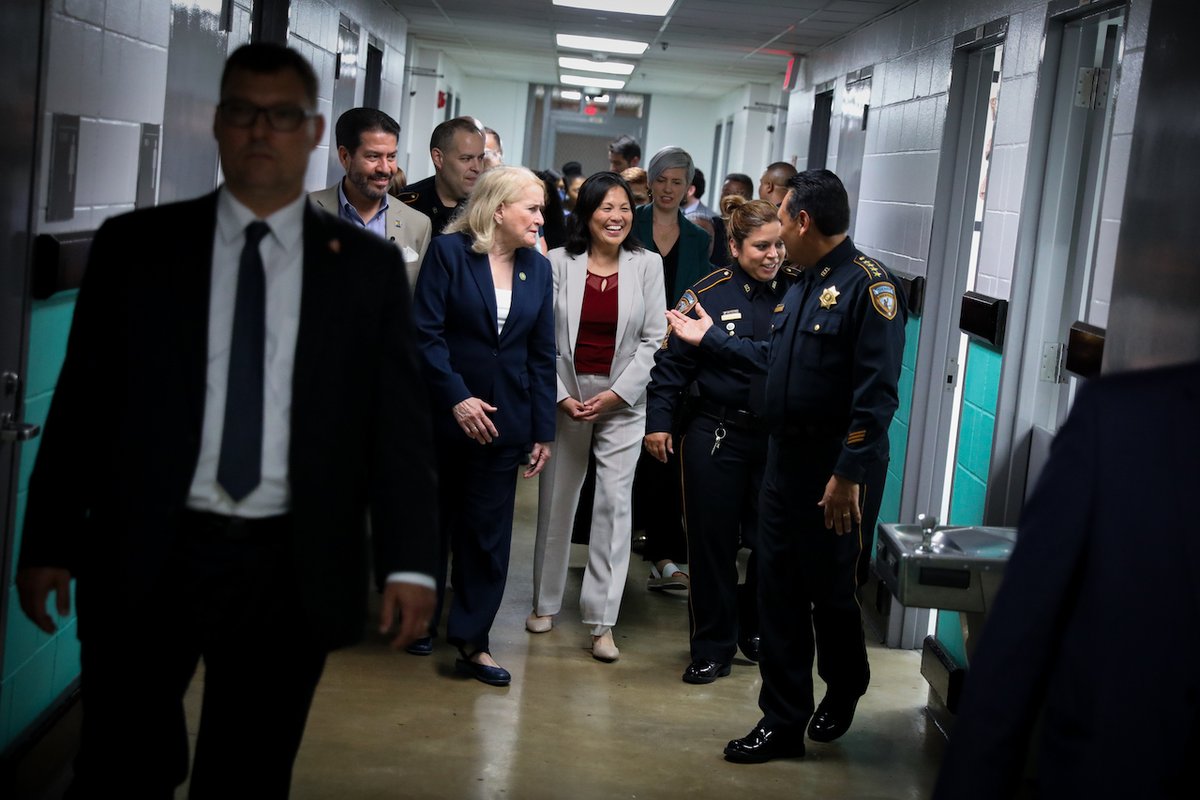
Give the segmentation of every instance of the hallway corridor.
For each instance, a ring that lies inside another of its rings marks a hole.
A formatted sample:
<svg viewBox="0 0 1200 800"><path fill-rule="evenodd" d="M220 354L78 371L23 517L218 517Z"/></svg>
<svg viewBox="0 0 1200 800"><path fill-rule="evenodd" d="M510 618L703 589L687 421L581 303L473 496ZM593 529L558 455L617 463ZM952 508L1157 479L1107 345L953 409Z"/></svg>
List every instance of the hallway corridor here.
<svg viewBox="0 0 1200 800"><path fill-rule="evenodd" d="M511 572L503 606L493 629L493 655L514 674L512 687L500 690L453 674L454 651L440 641L429 659L390 652L377 633L360 646L333 654L320 684L294 774L292 797L296 800L394 798L511 798L515 800L627 798L888 798L921 798L929 796L944 742L923 710L928 686L919 674L919 652L871 648L873 686L860 704L853 728L843 739L830 745L808 742L807 758L746 767L725 762L720 754L727 740L745 734L757 720L758 670L738 655L731 675L708 686L689 686L679 679L688 662L686 601L682 593L651 593L645 590L646 562L632 560L619 626L613 629L622 659L607 665L590 658L588 630L576 621L584 548L575 546L564 611L550 634L532 635L522 625L529 610L537 486L524 480L519 487ZM188 697L189 726L194 735L199 712L199 678Z"/></svg>

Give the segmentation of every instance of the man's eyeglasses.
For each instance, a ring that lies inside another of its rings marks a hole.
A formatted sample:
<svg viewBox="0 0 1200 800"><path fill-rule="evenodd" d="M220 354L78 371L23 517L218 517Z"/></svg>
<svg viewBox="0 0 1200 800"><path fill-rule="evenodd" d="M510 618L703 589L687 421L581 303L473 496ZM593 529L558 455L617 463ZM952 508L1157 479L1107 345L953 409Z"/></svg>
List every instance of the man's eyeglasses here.
<svg viewBox="0 0 1200 800"><path fill-rule="evenodd" d="M234 127L245 128L254 127L260 114L265 115L270 128L277 132L294 132L308 119L316 114L298 106L286 106L263 107L239 100L227 100L219 104L217 108L223 122Z"/></svg>

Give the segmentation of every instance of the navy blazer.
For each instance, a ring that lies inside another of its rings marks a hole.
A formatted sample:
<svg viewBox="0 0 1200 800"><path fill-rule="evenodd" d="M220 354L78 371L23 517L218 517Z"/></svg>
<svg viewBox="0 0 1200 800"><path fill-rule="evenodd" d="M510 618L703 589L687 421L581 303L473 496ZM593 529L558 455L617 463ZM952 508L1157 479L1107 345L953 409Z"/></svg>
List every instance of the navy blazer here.
<svg viewBox="0 0 1200 800"><path fill-rule="evenodd" d="M499 434L496 445L526 445L554 440L556 387L552 273L548 260L532 248L518 248L515 254L512 305L502 332L497 332L497 306L488 255L473 252L469 235L458 233L433 238L418 278L414 300L414 317L421 356L430 392L435 433L452 442L469 441L452 416L452 406L474 396L498 408L490 416Z"/></svg>
<svg viewBox="0 0 1200 800"><path fill-rule="evenodd" d="M1195 758L1200 745L1200 537L1196 536L1194 488L1200 473L1200 430L1192 421L1200 404L1200 363L1096 379L1083 387L1068 420L1054 440L1049 461L1023 513L1017 543L970 667L958 720L952 732L934 797L939 800L1013 798L1040 709L1044 709L1036 750L1036 797L1139 798L1195 797Z"/></svg>
<svg viewBox="0 0 1200 800"><path fill-rule="evenodd" d="M710 238L707 232L686 219L680 210L678 217L680 228L680 236L676 246L679 250L678 266L673 286L668 287L671 292L668 306L673 306L686 290L713 270L709 255ZM653 204L647 204L636 209L634 213L633 234L646 248L653 252L658 252L653 236Z"/></svg>

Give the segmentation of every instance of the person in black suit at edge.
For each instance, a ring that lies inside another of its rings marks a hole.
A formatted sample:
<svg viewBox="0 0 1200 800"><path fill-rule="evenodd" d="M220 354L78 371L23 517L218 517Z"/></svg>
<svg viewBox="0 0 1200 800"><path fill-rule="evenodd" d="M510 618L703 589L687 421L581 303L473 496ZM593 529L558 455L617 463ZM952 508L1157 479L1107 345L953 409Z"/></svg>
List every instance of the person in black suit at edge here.
<svg viewBox="0 0 1200 800"><path fill-rule="evenodd" d="M1048 462L1022 514L1016 545L971 665L934 794L935 799L1035 797L1142 798L1195 798L1195 767L1200 750L1200 539L1195 535L1195 500L1186 489L1200 479L1200 432L1189 421L1200 406L1200 363L1102 377L1083 385L1070 416L1054 440ZM1032 749L1035 765L1032 784L1022 778L1026 754Z"/></svg>
<svg viewBox="0 0 1200 800"><path fill-rule="evenodd" d="M489 633L504 594L510 552L518 464L528 463L524 478L536 477L546 465L555 433L557 379L551 264L536 249L546 196L543 181L524 167L500 166L488 170L479 179L463 213L430 246L416 285L414 312L422 360L429 387L437 445L443 549L438 572L438 622L445 593L445 562L451 554L453 595L447 626L447 641L460 650L457 670L490 685L507 686L512 678L491 656ZM429 635L408 648L410 653L427 656L432 650L432 626Z"/></svg>
<svg viewBox="0 0 1200 800"><path fill-rule="evenodd" d="M225 67L213 126L226 181L213 195L114 217L97 231L76 309L68 350L30 485L18 583L24 613L46 632L57 625L45 606L53 591L60 616L70 611L70 579L75 579L82 661L82 733L71 796L169 797L188 774L188 735L181 701L201 657L205 663L203 702L189 796L286 797L312 697L328 651L360 640L365 618L368 508L377 578L384 584L381 627L402 647L425 630L433 609L437 544L431 428L415 354L404 265L396 247L308 205L303 189L310 153L322 139L325 120L315 112L317 79L302 55L276 44L251 44L234 51Z"/></svg>
<svg viewBox="0 0 1200 800"><path fill-rule="evenodd" d="M737 763L757 763L805 754L804 729L813 741L832 742L849 729L858 700L868 688L870 675L856 591L864 576L864 537L874 530L888 463L888 428L898 404L898 385L907 311L893 277L880 263L858 251L847 234L850 213L846 190L834 172L812 169L793 176L778 214L788 258L804 269L774 310L769 343L725 334L697 303L697 320L671 309L667 316L677 336L707 352L748 366L767 364L763 414L771 431L760 501L758 536L761 688L758 701L763 716L748 735L728 742L724 758ZM812 667L815 649L826 695L814 711Z"/></svg>

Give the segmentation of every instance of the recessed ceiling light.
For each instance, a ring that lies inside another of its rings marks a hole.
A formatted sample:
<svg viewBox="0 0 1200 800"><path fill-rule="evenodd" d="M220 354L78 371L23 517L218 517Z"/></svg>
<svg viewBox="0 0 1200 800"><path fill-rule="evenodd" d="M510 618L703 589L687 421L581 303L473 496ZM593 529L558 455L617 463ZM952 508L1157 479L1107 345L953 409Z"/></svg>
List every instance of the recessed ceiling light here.
<svg viewBox="0 0 1200 800"><path fill-rule="evenodd" d="M587 71L618 75L630 75L634 71L635 65L627 63L595 61L581 58L559 57L558 62L560 67L564 69Z"/></svg>
<svg viewBox="0 0 1200 800"><path fill-rule="evenodd" d="M557 45L564 48L584 50L592 52L604 52L631 55L642 55L646 50L649 43L643 42L598 37L562 34L556 34Z"/></svg>
<svg viewBox="0 0 1200 800"><path fill-rule="evenodd" d="M575 90L562 90L558 93L560 98L566 100L577 101L582 99L582 92Z"/></svg>
<svg viewBox="0 0 1200 800"><path fill-rule="evenodd" d="M676 0L553 0L553 4L559 6L599 11L662 17L666 15Z"/></svg>
<svg viewBox="0 0 1200 800"><path fill-rule="evenodd" d="M573 86L577 86L586 88L607 89L622 89L625 85L625 81L613 79L566 74L560 75L560 83Z"/></svg>

